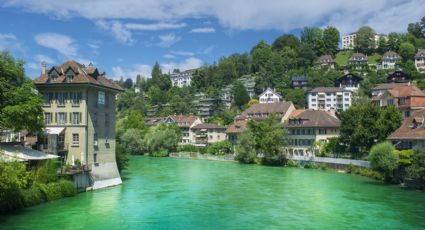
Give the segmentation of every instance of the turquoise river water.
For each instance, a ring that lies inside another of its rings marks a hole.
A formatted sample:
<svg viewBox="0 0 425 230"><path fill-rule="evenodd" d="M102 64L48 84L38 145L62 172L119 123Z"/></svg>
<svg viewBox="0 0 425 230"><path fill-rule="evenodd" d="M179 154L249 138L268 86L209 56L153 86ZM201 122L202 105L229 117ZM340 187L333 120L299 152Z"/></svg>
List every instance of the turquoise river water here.
<svg viewBox="0 0 425 230"><path fill-rule="evenodd" d="M123 229L298 229L425 229L425 193L382 184L362 177L326 171L238 164L237 163L163 158L131 157L129 170L124 176L124 184L116 187L80 194L76 196L32 207L11 215L0 217L0 229L61 229L100 229L104 230Z"/></svg>

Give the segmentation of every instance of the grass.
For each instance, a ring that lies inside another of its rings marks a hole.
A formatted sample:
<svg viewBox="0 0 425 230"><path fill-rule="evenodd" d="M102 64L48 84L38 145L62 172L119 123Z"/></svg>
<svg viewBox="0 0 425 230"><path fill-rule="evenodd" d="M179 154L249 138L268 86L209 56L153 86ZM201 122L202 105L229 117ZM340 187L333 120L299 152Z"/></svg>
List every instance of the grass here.
<svg viewBox="0 0 425 230"><path fill-rule="evenodd" d="M348 60L351 55L352 55L353 51L341 51L336 54L335 60L337 64L337 65L342 66L346 65L348 64Z"/></svg>
<svg viewBox="0 0 425 230"><path fill-rule="evenodd" d="M375 54L368 56L368 63L371 64L375 65L380 63L381 55L375 53Z"/></svg>

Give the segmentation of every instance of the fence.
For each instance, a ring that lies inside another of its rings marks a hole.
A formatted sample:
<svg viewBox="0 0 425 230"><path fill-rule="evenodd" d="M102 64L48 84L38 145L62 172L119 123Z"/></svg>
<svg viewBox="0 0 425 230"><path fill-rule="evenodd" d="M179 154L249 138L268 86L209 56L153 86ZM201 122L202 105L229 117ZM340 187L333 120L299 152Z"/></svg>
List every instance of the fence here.
<svg viewBox="0 0 425 230"><path fill-rule="evenodd" d="M316 157L296 156L289 156L288 158L293 160L304 161L311 161L321 163L331 164L342 165L352 165L361 167L370 168L371 167L370 162L362 160L345 159L341 158L336 158L320 157Z"/></svg>

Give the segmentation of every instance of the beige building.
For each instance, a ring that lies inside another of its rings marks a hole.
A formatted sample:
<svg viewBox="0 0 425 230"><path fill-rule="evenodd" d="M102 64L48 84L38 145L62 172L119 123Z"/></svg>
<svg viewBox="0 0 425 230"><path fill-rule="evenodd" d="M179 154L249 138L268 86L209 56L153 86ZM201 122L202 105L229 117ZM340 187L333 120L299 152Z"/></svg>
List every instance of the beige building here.
<svg viewBox="0 0 425 230"><path fill-rule="evenodd" d="M226 140L226 127L214 124L206 123L202 123L204 124L199 124L191 128L191 130L194 134L194 139L193 144L197 146L206 146L216 142L222 141Z"/></svg>
<svg viewBox="0 0 425 230"><path fill-rule="evenodd" d="M44 99L43 109L46 128L46 135L43 148L45 152L62 156L66 163L71 165L80 164L89 171L93 180L92 188L95 189L120 184L121 180L115 160L115 95L122 91L121 87L112 81L107 79L104 73L100 73L96 67L83 65L71 60L59 66L54 66L48 69L44 65L40 76L35 81L36 87Z"/></svg>
<svg viewBox="0 0 425 230"><path fill-rule="evenodd" d="M419 49L414 58L415 58L415 65L418 71L421 72L425 72L425 49Z"/></svg>
<svg viewBox="0 0 425 230"><path fill-rule="evenodd" d="M189 115L172 115L165 118L164 123L167 124L171 124L173 123L177 125L180 129L182 138L180 142L180 144L189 144L193 143L195 139L195 135L191 128L197 125L202 123L201 119L197 116Z"/></svg>
<svg viewBox="0 0 425 230"><path fill-rule="evenodd" d="M286 138L288 146L284 148L290 156L302 156L309 157L314 156L320 152L320 147L331 138L338 137L339 135L340 120L332 114L324 111L316 110L295 110L284 124L284 126L288 131Z"/></svg>
<svg viewBox="0 0 425 230"><path fill-rule="evenodd" d="M404 120L402 126L391 134L388 139L394 143L397 149L425 149L425 109L412 112L411 116Z"/></svg>
<svg viewBox="0 0 425 230"><path fill-rule="evenodd" d="M354 49L355 45L355 40L357 36L357 33L352 33L342 36L342 49ZM377 48L378 46L379 41L381 37L385 37L383 38L387 39L387 36L380 34L375 34L374 37L375 44L373 48Z"/></svg>

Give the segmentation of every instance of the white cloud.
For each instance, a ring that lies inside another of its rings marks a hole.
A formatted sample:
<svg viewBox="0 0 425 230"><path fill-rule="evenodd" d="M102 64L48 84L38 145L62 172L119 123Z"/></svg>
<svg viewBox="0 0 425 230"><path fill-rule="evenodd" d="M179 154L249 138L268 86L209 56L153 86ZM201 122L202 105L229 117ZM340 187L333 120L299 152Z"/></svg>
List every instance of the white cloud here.
<svg viewBox="0 0 425 230"><path fill-rule="evenodd" d="M200 28L195 28L190 31L190 32L195 33L214 33L216 30L214 28L210 27L202 27Z"/></svg>
<svg viewBox="0 0 425 230"><path fill-rule="evenodd" d="M157 44L158 46L163 47L169 47L176 43L177 42L182 38L178 36L177 36L173 33L168 33L170 34L159 35L158 37L160 41Z"/></svg>
<svg viewBox="0 0 425 230"><path fill-rule="evenodd" d="M96 26L104 30L109 31L112 35L114 37L121 43L130 45L134 43L134 40L133 40L131 31L125 27L122 23L118 21L113 21L99 20L95 22Z"/></svg>
<svg viewBox="0 0 425 230"><path fill-rule="evenodd" d="M181 51L170 51L171 54L182 56L194 56L194 53L193 52L183 51L179 50Z"/></svg>
<svg viewBox="0 0 425 230"><path fill-rule="evenodd" d="M161 66L162 72L165 73L171 72L175 69L184 70L192 69L201 67L203 63L203 61L199 59L194 57L190 57L180 62L171 62L160 64Z"/></svg>
<svg viewBox="0 0 425 230"><path fill-rule="evenodd" d="M5 33L5 34L0 33L0 51L3 50L14 50L23 51L23 49L21 45L14 34L9 33Z"/></svg>
<svg viewBox="0 0 425 230"><path fill-rule="evenodd" d="M127 29L136 30L146 30L153 31L158 30L173 29L177 29L181 28L186 27L186 24L184 23L179 23L175 24L171 23L157 23L151 24L129 23L125 25Z"/></svg>
<svg viewBox="0 0 425 230"><path fill-rule="evenodd" d="M173 59L176 57L174 55L170 54L167 54L163 55L164 58L169 59Z"/></svg>
<svg viewBox="0 0 425 230"><path fill-rule="evenodd" d="M283 1L269 0L260 1L252 0L207 0L203 1L193 0L160 1L150 0L122 0L118 1L114 0L93 1L75 0L70 5L67 0L4 0L2 6L18 6L30 11L61 17L82 17L94 20L105 19L113 20L124 19L141 19L161 22L168 21L177 21L185 19L214 18L224 27L233 30L247 30L252 29L256 30L275 29L281 31L288 31L306 26L325 26L330 24L341 27L343 33L356 30L360 25L369 24L375 27L378 32L403 32L409 22L418 21L424 13L425 4L423 0L347 0L343 1L329 0L318 0L303 2L296 0L287 0Z"/></svg>
<svg viewBox="0 0 425 230"><path fill-rule="evenodd" d="M210 46L206 48L205 48L202 53L205 54L209 54L214 50L214 46Z"/></svg>
<svg viewBox="0 0 425 230"><path fill-rule="evenodd" d="M152 68L150 65L142 64L135 64L130 68L124 69L124 68L120 66L116 66L112 67L112 74L114 79L119 79L120 77L127 78L131 78L134 80L135 80L137 75L140 75L144 77L150 77Z"/></svg>
<svg viewBox="0 0 425 230"><path fill-rule="evenodd" d="M37 62L38 63L46 62L48 64L53 64L56 62L53 59L45 55L41 54L36 54L34 58Z"/></svg>
<svg viewBox="0 0 425 230"><path fill-rule="evenodd" d="M77 47L73 39L68 36L62 34L54 33L43 33L35 36L35 40L38 44L47 48L53 49L60 53L61 54L67 57L74 56L77 54Z"/></svg>

